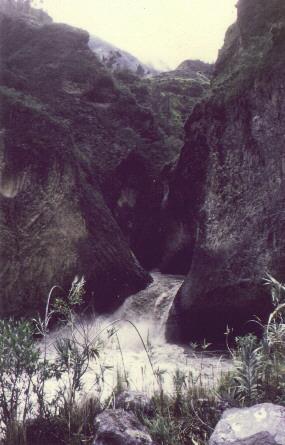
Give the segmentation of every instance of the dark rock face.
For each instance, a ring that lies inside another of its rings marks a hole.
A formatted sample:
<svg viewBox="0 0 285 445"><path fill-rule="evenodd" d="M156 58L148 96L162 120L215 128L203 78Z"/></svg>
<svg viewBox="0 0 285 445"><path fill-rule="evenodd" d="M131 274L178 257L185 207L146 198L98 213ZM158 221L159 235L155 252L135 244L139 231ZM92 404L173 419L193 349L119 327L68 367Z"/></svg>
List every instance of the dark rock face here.
<svg viewBox="0 0 285 445"><path fill-rule="evenodd" d="M108 409L96 417L95 422L95 426L96 436L93 445L152 445L153 442L145 427L141 424L134 414L120 409L114 410Z"/></svg>
<svg viewBox="0 0 285 445"><path fill-rule="evenodd" d="M151 144L145 144L144 140L140 140L128 129L120 134L127 139L130 150L112 174L112 182L107 182L104 188L105 196L109 197L108 202L113 213L141 264L148 269L158 268L164 272L177 273L187 273L189 269L189 263L186 267L183 263L183 258L188 241L188 236L178 217L173 217L172 209L166 205L173 166L178 156L183 143L184 135L184 124L196 104L210 91L210 79L205 75L199 74L198 70L209 66L198 61L193 61L189 70L184 69L165 72L147 79L138 79L134 75L121 72L117 73L118 78L126 80L137 101L152 110L155 126L159 130L160 138Z"/></svg>
<svg viewBox="0 0 285 445"><path fill-rule="evenodd" d="M60 417L42 418L41 417L29 421L26 426L26 440L27 445L61 445L65 443L67 438L69 434L67 426L64 422Z"/></svg>
<svg viewBox="0 0 285 445"><path fill-rule="evenodd" d="M187 279L176 297L168 322L168 339L185 341L195 338L222 339L227 325L234 328L236 334L251 330L253 326L245 323L256 315L266 319L271 307L270 298L262 280L267 271L282 280L285 275L284 236L285 222L283 210L285 199L284 171L285 92L285 48L283 34L285 19L284 1L259 1L240 1L238 5L238 20L228 33L216 67L212 96L196 107L186 125L186 142L173 176L167 205L172 208L178 221L184 223L189 239L187 253L183 259L191 266Z"/></svg>
<svg viewBox="0 0 285 445"><path fill-rule="evenodd" d="M0 116L1 131L0 162L0 260L1 276L0 309L1 316L34 314L43 308L50 287L55 284L68 288L76 274L85 276L88 300L100 311L111 310L128 295L144 287L150 280L135 258L103 198L99 183L101 179L123 154L123 146L116 159L110 155L116 132L114 128L108 128L108 116L114 116L116 103L101 107L90 100L87 93L98 84L98 80L108 76L88 47L88 36L86 32L63 25L48 25L32 24L23 18L0 15L1 40ZM144 127L143 119L134 123L137 129Z"/></svg>

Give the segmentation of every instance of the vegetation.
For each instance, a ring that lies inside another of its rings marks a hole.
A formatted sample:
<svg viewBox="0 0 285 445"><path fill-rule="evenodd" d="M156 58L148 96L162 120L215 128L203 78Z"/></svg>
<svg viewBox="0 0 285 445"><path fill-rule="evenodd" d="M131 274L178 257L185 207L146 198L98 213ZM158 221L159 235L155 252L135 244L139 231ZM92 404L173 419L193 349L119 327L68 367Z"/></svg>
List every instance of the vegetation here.
<svg viewBox="0 0 285 445"><path fill-rule="evenodd" d="M75 444L80 443L83 436L86 444L87 438L92 439L93 420L96 413L102 408L97 400L88 398L79 404L80 395L83 388L83 378L88 369L90 361L97 357L99 353L99 340L95 338L89 342L87 332L82 342L78 338L79 329L75 327L75 308L81 304L84 290L84 280L75 279L66 299L56 298L54 304L49 308L55 287L49 294L44 321L40 319L31 321L2 320L0 324L0 426L4 444L40 443L44 440L50 443L68 443ZM64 323L66 335L55 339L55 354L52 358L47 356L47 338L50 320L55 316ZM57 389L54 394L50 395L46 388L47 382L57 381ZM41 335L42 343L37 343L35 337Z"/></svg>
<svg viewBox="0 0 285 445"><path fill-rule="evenodd" d="M77 445L76 444L92 444L94 417L111 404L114 395L122 390L123 384L128 383L126 368L122 377L118 372L117 385L110 399L103 402L100 393L104 384L104 368L95 377L97 391L89 397L84 396L84 377L92 360L99 360L103 345L101 335L104 330L109 338L116 335L117 320L92 337L86 328L80 329L75 310L81 303L84 290L84 280L75 279L67 298L54 298L56 287L52 289L49 295L44 319L29 321L1 320L0 325L0 409L2 445L14 444L33 445L48 443ZM228 346L229 352L233 360L233 370L220 376L217 386L207 387L201 378L194 378L190 371L187 375L177 369L173 377L173 393L169 394L164 388L163 371L152 366L152 348L149 342L143 344L157 381L157 391L152 398L152 412L147 417L144 411L136 413L149 430L154 440L161 445L205 445L225 408L234 406L243 407L262 402L271 402L285 405L285 369L284 365L285 351L285 286L269 275L266 280L266 285L270 286L274 309L263 329L263 334L260 339L251 334L236 339L236 346L233 350ZM48 342L49 324L53 317L64 323L64 334L55 339L54 355L48 356ZM49 381L57 381L57 390L51 395L46 388ZM42 340L39 344L34 337L40 335ZM207 350L208 343L201 346ZM227 331L227 345L230 333ZM119 344L123 360L123 352ZM260 324L259 320L253 321Z"/></svg>
<svg viewBox="0 0 285 445"><path fill-rule="evenodd" d="M145 423L150 430L155 440L162 445L206 445L211 434L224 409L231 407L243 407L265 402L270 402L285 405L285 318L284 314L285 308L285 286L269 275L266 280L266 284L271 287L272 300L275 308L270 316L267 324L263 327L263 336L259 338L251 334L243 337L239 337L235 339L236 346L233 350L228 347L231 356L233 360L233 370L221 376L215 388L208 388L194 381L191 373L187 376L178 371L174 377L174 392L172 396L166 396L162 391L154 397L155 405L155 416L150 419L145 419ZM227 331L227 338L231 332ZM260 324L259 320L253 321Z"/></svg>
<svg viewBox="0 0 285 445"><path fill-rule="evenodd" d="M280 74L280 70L282 70L282 55L284 52L284 32L285 26L284 17L285 7L284 2L277 0L274 0L261 6L261 2L244 2L239 6L238 21L229 28L226 34L225 43L219 55L216 65L216 73L213 83L213 91L222 93L226 98L230 98L243 95L245 88L251 88L256 79L261 78L264 73L270 74L273 64L275 72Z"/></svg>
<svg viewBox="0 0 285 445"><path fill-rule="evenodd" d="M140 107L152 113L153 127L157 129L160 144L163 155L163 161L160 166L172 160L178 153L183 143L185 122L197 102L203 98L208 93L210 82L206 76L191 76L178 71L169 72L150 77L142 78L127 70L123 70L113 73L120 90L125 92L129 98L132 97L136 107ZM155 156L158 151L156 146L153 151ZM147 129L144 134L148 134Z"/></svg>

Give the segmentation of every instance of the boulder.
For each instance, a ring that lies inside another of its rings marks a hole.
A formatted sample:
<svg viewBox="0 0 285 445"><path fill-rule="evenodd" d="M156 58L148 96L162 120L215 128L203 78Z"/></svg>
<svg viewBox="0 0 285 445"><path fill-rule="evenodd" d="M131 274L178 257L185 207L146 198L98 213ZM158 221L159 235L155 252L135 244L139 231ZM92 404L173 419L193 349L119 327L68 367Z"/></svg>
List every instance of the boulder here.
<svg viewBox="0 0 285 445"><path fill-rule="evenodd" d="M96 435L93 444L94 445L154 445L150 436L145 427L142 425L134 414L121 409L112 410L112 409L106 410L95 418L95 427Z"/></svg>
<svg viewBox="0 0 285 445"><path fill-rule="evenodd" d="M225 411L221 419L217 425L209 441L209 445L285 445L285 407L279 406L269 403L263 403L249 408L235 409L229 409Z"/></svg>
<svg viewBox="0 0 285 445"><path fill-rule="evenodd" d="M66 422L62 418L54 416L56 417L43 418L39 417L29 420L26 424L26 441L27 445L62 445L66 443L66 439L69 435L68 427Z"/></svg>
<svg viewBox="0 0 285 445"><path fill-rule="evenodd" d="M143 392L134 391L130 390L126 390L116 396L115 402L116 408L123 409L127 411L132 411L135 413L143 413L150 416L153 412L153 407L151 399Z"/></svg>

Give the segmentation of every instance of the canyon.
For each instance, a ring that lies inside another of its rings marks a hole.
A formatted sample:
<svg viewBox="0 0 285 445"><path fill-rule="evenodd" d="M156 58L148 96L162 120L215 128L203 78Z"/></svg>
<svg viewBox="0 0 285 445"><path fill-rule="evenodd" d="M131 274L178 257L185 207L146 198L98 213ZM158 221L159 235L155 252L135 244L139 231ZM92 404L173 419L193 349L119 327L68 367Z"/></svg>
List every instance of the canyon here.
<svg viewBox="0 0 285 445"><path fill-rule="evenodd" d="M151 281L150 270L157 269L164 273L188 275L174 300L167 323L166 336L169 341L182 342L205 338L220 342L228 325L237 334L255 329L246 323L255 317L266 318L272 308L269 294L263 280L268 272L281 280L284 275L284 221L282 208L284 201L284 128L285 124L284 65L285 10L282 0L239 0L237 21L227 32L224 45L214 66L198 61L185 60L174 71L159 73L143 72L132 65L113 65L109 60L115 50L78 29L55 23L44 13L28 12L17 14L1 10L1 154L0 207L1 241L1 316L31 315L43 310L49 289L55 284L67 289L75 275L84 275L86 280L86 304L100 312L112 312L130 295L146 287ZM99 43L109 56L96 55Z"/></svg>

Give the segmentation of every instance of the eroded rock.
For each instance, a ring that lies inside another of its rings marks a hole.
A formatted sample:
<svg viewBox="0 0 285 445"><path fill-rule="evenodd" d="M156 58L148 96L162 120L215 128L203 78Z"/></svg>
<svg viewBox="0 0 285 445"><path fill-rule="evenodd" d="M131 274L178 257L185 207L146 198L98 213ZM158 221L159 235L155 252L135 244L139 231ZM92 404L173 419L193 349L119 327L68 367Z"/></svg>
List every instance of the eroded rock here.
<svg viewBox="0 0 285 445"><path fill-rule="evenodd" d="M207 338L211 341L224 342L224 336L227 326L234 328L235 336L257 330L257 324L247 322L257 316L265 322L272 309L270 295L264 284L263 279L268 271L279 280L283 280L285 275L285 246L284 239L285 221L282 209L285 203L284 158L285 106L284 61L285 47L280 38L276 39L272 30L276 28L278 35L282 35L285 18L285 5L283 0L268 2L260 0L238 2L238 23L230 28L216 66L212 95L202 103L196 106L185 127L186 139L171 182L167 206L179 221L184 224L184 232L189 235L182 260L189 265L189 273L174 302L169 318L167 332L168 338L174 341L186 341Z"/></svg>
<svg viewBox="0 0 285 445"><path fill-rule="evenodd" d="M270 403L264 403L248 408L226 410L223 415L209 441L209 445L285 445L285 408L280 406L274 405Z"/></svg>
<svg viewBox="0 0 285 445"><path fill-rule="evenodd" d="M115 403L117 408L123 409L127 411L132 411L136 413L143 413L149 415L153 413L153 405L151 400L145 393L136 391L126 390L119 394L116 398Z"/></svg>
<svg viewBox="0 0 285 445"><path fill-rule="evenodd" d="M110 140L116 138L116 128L106 129L112 119L108 110L98 110L87 96L103 77L107 85L110 77L88 46L88 33L66 25L39 22L35 27L24 16L0 14L0 50L1 54L0 109L0 263L1 274L0 316L23 316L34 315L43 310L49 290L54 284L68 290L75 275L86 276L86 302L93 306L99 311L111 311L121 303L125 297L143 288L151 280L147 273L141 268L106 203L101 191L100 179L110 167L111 159L115 164L123 157L124 147L119 147L118 159L114 160Z"/></svg>
<svg viewBox="0 0 285 445"><path fill-rule="evenodd" d="M95 420L95 426L96 436L93 445L154 445L152 439L144 426L139 421L133 413L121 409L113 410L109 409L98 415Z"/></svg>

